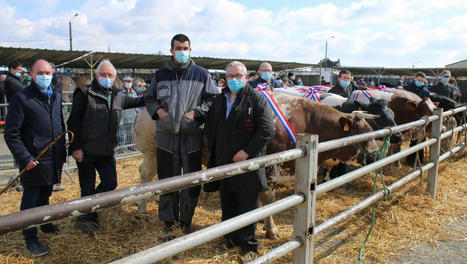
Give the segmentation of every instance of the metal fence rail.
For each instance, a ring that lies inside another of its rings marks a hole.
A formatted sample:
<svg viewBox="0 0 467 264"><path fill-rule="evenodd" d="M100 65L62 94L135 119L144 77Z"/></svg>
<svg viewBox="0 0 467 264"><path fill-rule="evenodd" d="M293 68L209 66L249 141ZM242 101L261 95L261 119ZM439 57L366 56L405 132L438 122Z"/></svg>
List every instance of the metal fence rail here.
<svg viewBox="0 0 467 264"><path fill-rule="evenodd" d="M70 201L63 202L34 208L0 216L0 235L8 232L15 231L31 226L38 225L72 216L76 216L135 201L148 198L155 195L163 194L217 180L255 170L261 167L275 165L304 156L306 152L302 149L294 149L254 159L214 168L203 171L196 172L126 188L84 197Z"/></svg>
<svg viewBox="0 0 467 264"><path fill-rule="evenodd" d="M113 262L114 263L152 263L180 253L281 211L296 206L294 221L294 234L292 240L258 258L251 263L268 263L294 250L294 263L312 263L314 242L316 235L380 200L384 195L383 191L378 192L315 227L316 199L317 195L327 192L369 173L369 172L387 165L421 149L430 146L430 162L387 187L390 191L398 189L424 172L429 171L427 186L427 191L436 198L437 168L438 163L455 153L464 149L465 142L452 148L449 152L439 156L439 147L441 139L448 137L467 128L466 124L441 134L442 118L458 113L466 111L466 106L443 113L441 109L436 110L436 115L389 129L384 129L373 132L325 142L318 144L317 136L299 134L297 144L298 148L250 160L144 184L56 204L26 210L11 214L0 216L0 234L17 230L33 225L37 225L71 216L83 214L126 203L132 202L158 194L162 194L216 180L225 178L292 160L296 160L296 187L295 194L266 206L157 246ZM318 153L385 136L390 134L425 125L432 121L431 139L412 147L320 185L316 183Z"/></svg>

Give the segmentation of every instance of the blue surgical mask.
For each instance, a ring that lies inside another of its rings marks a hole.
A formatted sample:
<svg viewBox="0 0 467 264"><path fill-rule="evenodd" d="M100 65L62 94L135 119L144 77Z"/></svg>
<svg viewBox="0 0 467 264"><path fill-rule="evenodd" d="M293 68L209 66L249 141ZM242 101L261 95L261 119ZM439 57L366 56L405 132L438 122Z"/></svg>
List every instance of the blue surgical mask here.
<svg viewBox="0 0 467 264"><path fill-rule="evenodd" d="M442 83L447 83L449 81L449 77L442 77L441 80Z"/></svg>
<svg viewBox="0 0 467 264"><path fill-rule="evenodd" d="M190 52L188 51L175 51L175 57L176 61L182 64L183 64L187 63L190 57Z"/></svg>
<svg viewBox="0 0 467 264"><path fill-rule="evenodd" d="M416 80L415 79L415 84L417 87L421 87L424 86L424 82L420 82Z"/></svg>
<svg viewBox="0 0 467 264"><path fill-rule="evenodd" d="M19 78L21 77L21 72L15 72L15 74L14 75Z"/></svg>
<svg viewBox="0 0 467 264"><path fill-rule="evenodd" d="M346 81L340 80L339 82L341 86L345 88L349 86L350 85L350 81Z"/></svg>
<svg viewBox="0 0 467 264"><path fill-rule="evenodd" d="M268 72L264 72L261 74L261 78L264 80L269 81L272 77L272 73Z"/></svg>
<svg viewBox="0 0 467 264"><path fill-rule="evenodd" d="M141 93L142 92L142 88L141 87L137 87L136 89L136 93Z"/></svg>
<svg viewBox="0 0 467 264"><path fill-rule="evenodd" d="M241 90L244 86L243 80L242 79L238 79L232 78L234 79L228 80L228 86L231 91L237 93L241 91Z"/></svg>
<svg viewBox="0 0 467 264"><path fill-rule="evenodd" d="M108 89L112 88L113 84L113 80L109 78L99 77L98 81L101 86Z"/></svg>
<svg viewBox="0 0 467 264"><path fill-rule="evenodd" d="M36 83L38 87L42 90L47 90L51 83L53 75L36 75Z"/></svg>

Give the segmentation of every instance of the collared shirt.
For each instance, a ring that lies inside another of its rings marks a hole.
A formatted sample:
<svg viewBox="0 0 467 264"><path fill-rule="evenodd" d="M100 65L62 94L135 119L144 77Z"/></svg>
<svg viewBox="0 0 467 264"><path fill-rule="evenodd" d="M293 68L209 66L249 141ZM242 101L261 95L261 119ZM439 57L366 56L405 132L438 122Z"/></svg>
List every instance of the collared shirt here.
<svg viewBox="0 0 467 264"><path fill-rule="evenodd" d="M227 119L229 115L234 104L236 100L236 99L235 97L232 101L230 100L231 94L229 93L225 93L224 95L226 98L226 117Z"/></svg>

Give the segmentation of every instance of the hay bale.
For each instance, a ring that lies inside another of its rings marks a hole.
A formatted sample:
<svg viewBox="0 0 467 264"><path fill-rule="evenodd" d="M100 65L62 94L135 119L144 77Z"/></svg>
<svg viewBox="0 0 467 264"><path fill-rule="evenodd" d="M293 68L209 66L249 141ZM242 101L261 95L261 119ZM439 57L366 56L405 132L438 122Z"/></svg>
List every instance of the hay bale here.
<svg viewBox="0 0 467 264"><path fill-rule="evenodd" d="M365 250L365 262L384 262L398 254L403 249L423 241L435 245L437 240L451 238L459 235L443 228L454 218L463 214L467 211L465 200L467 181L465 174L467 170L467 157L457 156L440 165L438 200L430 199L415 181L392 194L390 200L379 202L376 211L376 226ZM50 248L50 255L34 259L24 252L24 244L21 232L13 232L0 236L0 263L106 263L152 247L161 243L164 236L162 229L163 224L157 219L157 204L155 198L149 200L147 213L138 213L135 203L100 211L100 220L102 233L93 238L88 236L73 228L73 218L64 219L56 222L62 230L59 235L53 236L39 232L39 239ZM357 263L358 253L368 229L370 221L370 210L365 210L316 239L315 259L316 263ZM318 197L316 220L318 224L364 199L370 194L372 183L369 177L362 177L352 183L351 191L342 187ZM215 247L221 240L217 239L208 243L163 261L162 263L238 263L240 255L238 248L220 252ZM202 193L193 219L194 231L218 223L221 219L219 193ZM257 224L257 236L260 242L260 255L292 239L293 208L274 216L282 239L274 241L266 239L262 223ZM117 161L119 189L139 183L138 167L141 157ZM51 198L52 203L79 198L79 187L75 171L73 183L67 177L63 178L66 189L61 192L54 192ZM0 210L2 214L18 211L21 197L21 192L10 191L0 197ZM395 175L386 175L387 184L393 183L412 169L404 164ZM276 195L278 200L293 193L293 184L278 187ZM278 263L291 263L293 255L289 254L279 260Z"/></svg>

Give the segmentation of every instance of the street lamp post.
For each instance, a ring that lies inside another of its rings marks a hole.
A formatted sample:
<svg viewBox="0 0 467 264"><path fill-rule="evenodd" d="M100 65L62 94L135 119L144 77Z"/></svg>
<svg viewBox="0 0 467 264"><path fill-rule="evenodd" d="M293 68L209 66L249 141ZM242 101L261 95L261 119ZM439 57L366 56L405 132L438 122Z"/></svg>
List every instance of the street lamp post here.
<svg viewBox="0 0 467 264"><path fill-rule="evenodd" d="M334 38L334 36L332 36L328 38L325 43L325 52L324 67L326 73L327 63L327 54L328 40ZM332 77L330 81L331 81L332 84Z"/></svg>
<svg viewBox="0 0 467 264"><path fill-rule="evenodd" d="M79 15L79 13L75 13L73 17L69 20L69 35L70 47L70 51L72 51L72 26L71 22L73 18Z"/></svg>

